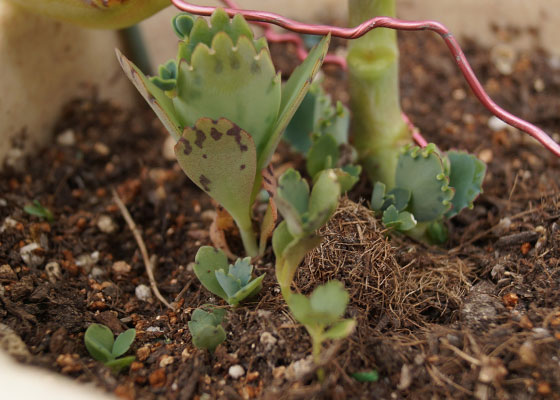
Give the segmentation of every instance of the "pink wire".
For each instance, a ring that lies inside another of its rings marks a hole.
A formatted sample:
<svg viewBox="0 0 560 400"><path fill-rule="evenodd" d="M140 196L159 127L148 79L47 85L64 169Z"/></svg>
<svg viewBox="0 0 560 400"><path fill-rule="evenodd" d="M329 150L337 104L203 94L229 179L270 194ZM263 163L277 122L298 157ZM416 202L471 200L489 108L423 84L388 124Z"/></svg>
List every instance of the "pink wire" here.
<svg viewBox="0 0 560 400"><path fill-rule="evenodd" d="M400 30L410 31L429 30L437 33L442 37L453 56L455 61L473 92L482 104L494 115L508 124L525 132L534 138L555 155L560 157L560 145L542 130L534 125L508 112L496 104L487 94L478 80L457 41L445 26L435 21L406 21L388 17L377 17L352 28L346 28L326 25L306 24L295 21L274 13L250 10L242 10L229 7L224 10L231 16L240 13L248 20L262 23L264 22L274 24L294 32L306 34L325 35L329 33L333 36L349 39L359 38L373 29L381 27ZM215 7L193 5L183 0L171 0L174 5L181 10L194 14L209 16L214 12ZM231 0L227 0L228 7L233 4Z"/></svg>

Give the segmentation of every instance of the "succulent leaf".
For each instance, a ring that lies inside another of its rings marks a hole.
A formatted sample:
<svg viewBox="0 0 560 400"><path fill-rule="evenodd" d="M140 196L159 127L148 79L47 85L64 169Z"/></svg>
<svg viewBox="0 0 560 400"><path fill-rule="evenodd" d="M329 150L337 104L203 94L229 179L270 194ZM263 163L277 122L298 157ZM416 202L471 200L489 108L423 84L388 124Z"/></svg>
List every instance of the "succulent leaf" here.
<svg viewBox="0 0 560 400"><path fill-rule="evenodd" d="M292 294L288 300L288 304L295 318L301 323L307 326L320 325L326 326L331 325L339 321L345 311L349 298L348 294L341 282L334 280L316 288L309 297L298 294Z"/></svg>
<svg viewBox="0 0 560 400"><path fill-rule="evenodd" d="M175 146L175 153L180 166L189 178L218 202L230 213L238 225L246 228L251 225L250 218L250 198L256 172L256 150L251 136L229 120L222 118L216 121L206 118L200 118L193 128L186 127L182 137Z"/></svg>
<svg viewBox="0 0 560 400"><path fill-rule="evenodd" d="M453 189L449 187L449 177L445 174L444 163L435 146L432 143L423 149L416 147L407 149L398 159L395 181L395 187L406 189L411 192L411 198L408 209L414 216L418 222L431 221L439 218L448 211L451 206L451 200L454 194Z"/></svg>
<svg viewBox="0 0 560 400"><path fill-rule="evenodd" d="M195 261L194 270L197 277L205 288L221 298L227 298L228 296L216 278L216 271L221 270L226 270L228 267L228 261L224 252L210 246L202 246L198 251L195 257Z"/></svg>
<svg viewBox="0 0 560 400"><path fill-rule="evenodd" d="M119 335L114 342L111 352L115 358L120 356L127 352L130 347L135 339L136 333L136 329L129 329L119 334Z"/></svg>
<svg viewBox="0 0 560 400"><path fill-rule="evenodd" d="M240 289L227 300L228 303L233 306L236 306L242 301L250 298L257 294L262 288L262 282L266 274L263 274L251 281Z"/></svg>
<svg viewBox="0 0 560 400"><path fill-rule="evenodd" d="M182 127L175 113L172 100L166 95L164 91L158 87L152 82L131 62L117 49L116 54L120 64L128 78L130 79L137 89L154 111L165 127L175 140L179 140L181 136Z"/></svg>
<svg viewBox="0 0 560 400"><path fill-rule="evenodd" d="M281 88L280 75L275 72L268 50L263 50L258 55L251 40L244 36L239 37L235 47L231 37L224 32L218 32L213 39L210 47L200 43L194 50L190 64L185 58L179 61L179 72L177 80L177 96L173 98L173 104L183 126L192 126L200 117L207 117L212 119L225 118L233 122L251 135L259 152L265 144L274 126L279 110L281 98Z"/></svg>
<svg viewBox="0 0 560 400"><path fill-rule="evenodd" d="M345 338L349 336L354 330L357 324L355 319L345 319L336 323L330 328L324 332L323 337L326 339L336 340Z"/></svg>
<svg viewBox="0 0 560 400"><path fill-rule="evenodd" d="M414 215L407 211L399 212L395 206L396 205L390 205L383 213L382 221L385 226L389 228L394 228L399 231L407 231L413 229L417 225L417 221L414 217Z"/></svg>
<svg viewBox="0 0 560 400"><path fill-rule="evenodd" d="M311 146L306 158L306 169L310 176L313 177L321 171L327 169L333 168L337 165L340 155L338 144L334 138L334 137L329 134L324 134L316 139Z"/></svg>
<svg viewBox="0 0 560 400"><path fill-rule="evenodd" d="M403 211L408 205L410 201L411 197L411 193L409 190L402 188L398 187L394 188L387 193L385 197L391 199L391 204L393 204L398 211Z"/></svg>
<svg viewBox="0 0 560 400"><path fill-rule="evenodd" d="M86 331L84 338L85 345L89 353L97 360L105 363L115 358L112 353L112 349L114 341L114 336L111 330L104 325L98 324L91 324Z"/></svg>
<svg viewBox="0 0 560 400"><path fill-rule="evenodd" d="M335 211L337 207L341 189L337 175L333 169L321 171L318 180L313 186L309 200L309 211L306 223L304 223L304 231L308 233L313 233L327 222Z"/></svg>
<svg viewBox="0 0 560 400"><path fill-rule="evenodd" d="M241 285L238 279L230 274L226 274L224 270L220 269L215 271L216 278L218 282L228 297L224 298L227 300L237 293L241 289Z"/></svg>
<svg viewBox="0 0 560 400"><path fill-rule="evenodd" d="M296 68L282 89L282 97L277 121L274 130L268 139L267 144L263 151L259 156L258 165L261 169L269 163L270 159L280 140L281 136L306 94L312 81L319 70L322 63L327 52L330 41L330 34L322 39L320 43L311 50L303 63Z"/></svg>
<svg viewBox="0 0 560 400"><path fill-rule="evenodd" d="M379 181L374 183L374 188L372 193L371 202L371 207L375 212L383 211L382 207L383 207L385 201L385 197L386 185Z"/></svg>
<svg viewBox="0 0 560 400"><path fill-rule="evenodd" d="M333 171L337 174L339 185L340 183L341 194L348 192L359 180L362 169L361 165L347 165Z"/></svg>
<svg viewBox="0 0 560 400"><path fill-rule="evenodd" d="M229 270L229 274L237 278L238 279L242 287L248 284L251 278L252 270L253 272L253 267L250 263L251 259L250 257L245 257L247 258L237 260L234 265L230 265Z"/></svg>
<svg viewBox="0 0 560 400"><path fill-rule="evenodd" d="M349 119L349 110L339 102L334 105L331 98L322 87L320 80L315 80L311 85L307 94L290 122L286 128L284 135L285 140L292 145L292 147L303 154L307 154L313 144L313 134L320 138L326 134L332 136L337 144L348 143Z"/></svg>
<svg viewBox="0 0 560 400"><path fill-rule="evenodd" d="M309 201L309 187L307 183L301 176L299 172L293 169L288 169L280 178L278 184L276 202L279 210L286 222L288 228L293 236L297 236L303 234L303 229L302 216L308 211Z"/></svg>
<svg viewBox="0 0 560 400"><path fill-rule="evenodd" d="M450 164L449 185L455 189L455 194L452 200L452 208L447 212L446 217L450 218L460 212L463 208L467 207L472 208L474 199L482 192L482 184L486 170L486 165L473 155L464 152L450 151L446 153Z"/></svg>
<svg viewBox="0 0 560 400"><path fill-rule="evenodd" d="M191 333L193 344L198 348L207 349L212 352L216 349L215 348L225 340L226 336L225 332L220 324L225 314L225 310L215 309L211 312L207 312L201 309L198 309L193 312L191 319L188 323L188 326Z"/></svg>

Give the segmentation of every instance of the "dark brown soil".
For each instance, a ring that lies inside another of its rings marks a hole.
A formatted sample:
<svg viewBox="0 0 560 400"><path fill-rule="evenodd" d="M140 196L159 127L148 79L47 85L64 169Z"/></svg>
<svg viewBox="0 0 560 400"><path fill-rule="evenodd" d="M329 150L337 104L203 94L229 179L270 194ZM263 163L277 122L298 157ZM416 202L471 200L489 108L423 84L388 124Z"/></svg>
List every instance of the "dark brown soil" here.
<svg viewBox="0 0 560 400"><path fill-rule="evenodd" d="M443 149L460 148L476 153L489 163L484 189L473 210L466 211L450 222L450 240L446 248L427 247L401 236L388 238L367 208L346 199L324 232L325 240L299 269L296 285L305 293L331 278L341 279L351 294L348 316L358 319L358 328L349 339L325 348L327 378L322 385L305 365L312 345L304 329L292 320L274 280L273 258L270 252L257 265L258 274L267 273L263 291L254 301L230 312L224 324L229 337L213 355L194 349L187 326L192 310L205 303L219 303L198 282L191 267L198 246L211 243L207 232L215 210L209 201L183 174L175 162L161 156L166 133L149 110L129 114L112 105L91 99L72 102L64 111L55 133L74 132L76 143L65 146L57 142L26 162L22 172L8 171L0 175L0 265L8 264L0 272L0 322L16 330L33 356L26 362L54 369L81 381L91 381L124 399L255 398L397 398L560 399L560 161L526 136L506 129L493 131L488 127L489 114L471 95L441 41L429 33L401 35L403 107L425 136ZM520 54L511 76L500 75L489 59L489 50L467 43L467 55L486 88L499 104L551 132L560 132L560 71L552 68L545 53ZM139 332L132 348L138 359L129 370L116 376L89 356L83 344L83 334L91 322L106 323L116 334L132 326ZM110 194L115 187L142 233L150 254L155 256L157 283L164 297L181 305L172 312L156 300L142 301L135 296L136 286L149 283L139 249ZM342 72L327 66L326 86L340 99L347 99ZM23 206L35 199L50 209L56 218L50 224L24 212ZM273 51L285 71L295 62L290 48L275 47ZM354 372L375 369L381 377L376 383L358 383L351 376ZM21 249L30 243L40 244L27 263L22 260ZM235 381L227 372L232 365L241 365L246 373ZM362 182L352 199L367 198L368 183ZM285 147L275 162L280 166L291 161ZM56 261L61 271L57 274L45 265Z"/></svg>

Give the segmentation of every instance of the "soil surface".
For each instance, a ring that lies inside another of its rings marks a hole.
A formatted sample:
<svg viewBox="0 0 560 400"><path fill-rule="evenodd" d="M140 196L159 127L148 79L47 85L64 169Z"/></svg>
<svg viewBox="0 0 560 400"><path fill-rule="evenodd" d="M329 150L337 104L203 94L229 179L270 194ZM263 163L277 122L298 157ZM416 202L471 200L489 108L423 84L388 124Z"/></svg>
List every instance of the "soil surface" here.
<svg viewBox="0 0 560 400"><path fill-rule="evenodd" d="M560 161L527 136L489 121L490 115L471 94L440 39L429 33L401 34L403 108L428 140L436 142L442 149L457 148L473 152L489 164L483 192L473 208L462 213L449 223L450 239L446 247L429 247L402 236L388 237L366 206L371 186L363 179L323 231L326 240L302 264L295 283L304 294L331 278L341 279L351 295L347 314L359 323L350 339L325 345L326 380L319 384L309 359L311 343L305 330L292 319L275 282L271 250L256 264L256 274L266 273L263 291L252 301L228 313L224 325L228 339L212 354L194 348L186 325L194 308L209 303L226 305L201 287L191 268L198 246L210 244L208 228L216 212L209 199L187 180L174 160L164 152L167 134L149 109L129 114L110 104L90 99L74 101L63 111L53 144L22 163L20 171L7 169L0 177L0 323L12 329L25 343L29 352L19 352L22 361L54 370L84 382L92 382L124 399L295 398L526 399L560 399ZM551 132L560 132L560 65L544 53L516 54L511 75L500 74L490 57L491 51L467 42L466 54L485 87L498 104ZM130 351L137 356L130 369L117 375L90 357L83 343L84 331L92 322L107 324L116 334L134 326L138 335ZM155 276L162 295L178 306L174 312L138 288L149 283L140 249L111 195L113 187L126 204L156 264ZM327 89L338 99L347 100L343 71L325 66ZM289 73L296 60L292 47L276 46L272 50L280 68ZM36 199L55 215L51 223L23 211L24 206ZM277 171L302 162L284 147L274 161ZM380 375L377 382L357 382L351 374L374 370ZM234 379L230 373L241 366L243 375Z"/></svg>

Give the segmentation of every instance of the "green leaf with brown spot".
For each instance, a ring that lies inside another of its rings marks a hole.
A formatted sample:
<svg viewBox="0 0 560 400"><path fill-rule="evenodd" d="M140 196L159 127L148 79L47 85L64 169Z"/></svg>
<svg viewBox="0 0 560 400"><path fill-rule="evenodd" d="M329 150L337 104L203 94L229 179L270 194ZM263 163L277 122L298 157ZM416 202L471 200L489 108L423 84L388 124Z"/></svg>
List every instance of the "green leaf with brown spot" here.
<svg viewBox="0 0 560 400"><path fill-rule="evenodd" d="M238 225L245 229L249 229L251 225L250 210L251 193L256 173L256 150L253 140L249 134L230 121L224 118L214 121L209 118L200 118L193 127L185 128L183 135L175 147L175 153L178 161L184 172L190 179L219 203L230 213Z"/></svg>

